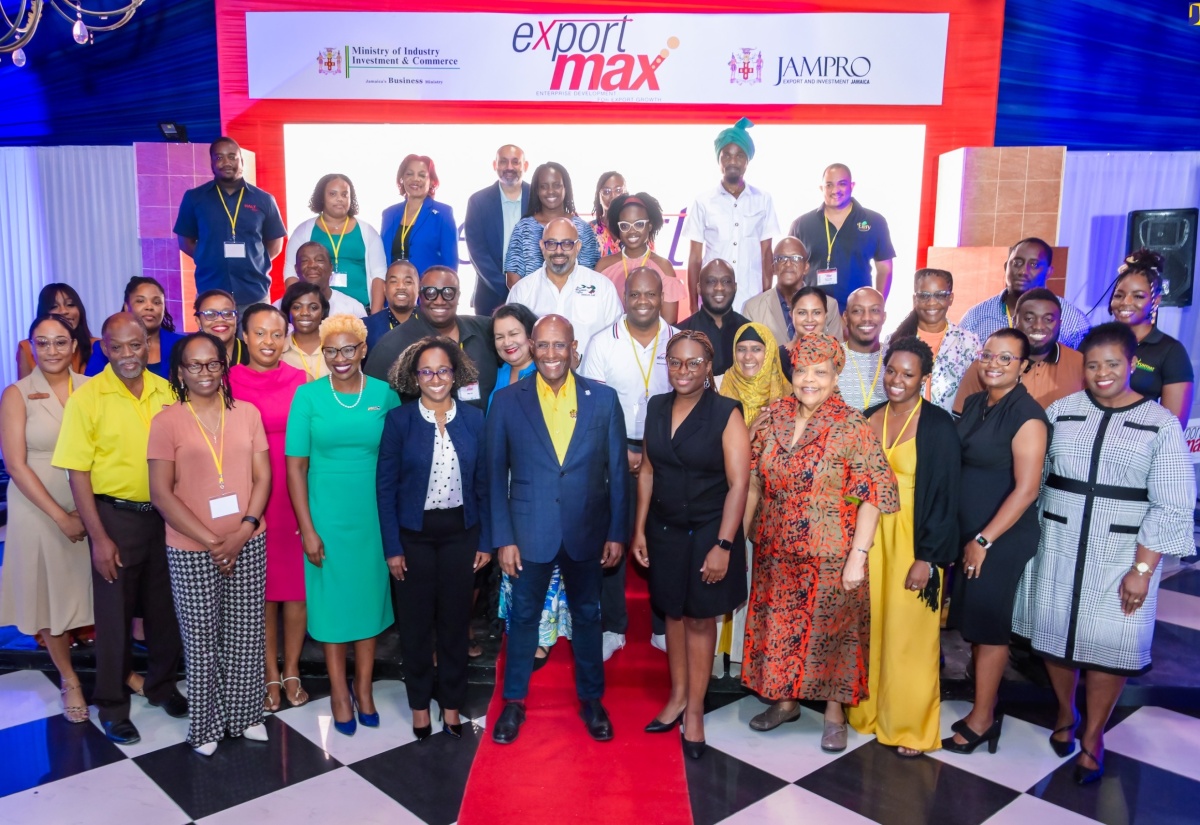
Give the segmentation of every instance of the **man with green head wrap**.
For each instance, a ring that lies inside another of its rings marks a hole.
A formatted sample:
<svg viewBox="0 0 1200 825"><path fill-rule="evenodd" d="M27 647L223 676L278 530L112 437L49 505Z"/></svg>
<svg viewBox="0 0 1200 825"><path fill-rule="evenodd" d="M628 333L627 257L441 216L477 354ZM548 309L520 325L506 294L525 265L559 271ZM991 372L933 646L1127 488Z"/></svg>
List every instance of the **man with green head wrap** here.
<svg viewBox="0 0 1200 825"><path fill-rule="evenodd" d="M711 260L724 259L734 268L738 287L733 310L740 311L745 301L771 287L772 273L772 239L781 234L771 195L744 182L745 171L755 152L754 143L747 130L754 125L748 118L741 118L735 124L720 131L713 143L722 179L718 185L701 193L690 206L681 233L682 239L690 242L688 262L688 281L691 309L696 307L698 281L701 268Z"/></svg>

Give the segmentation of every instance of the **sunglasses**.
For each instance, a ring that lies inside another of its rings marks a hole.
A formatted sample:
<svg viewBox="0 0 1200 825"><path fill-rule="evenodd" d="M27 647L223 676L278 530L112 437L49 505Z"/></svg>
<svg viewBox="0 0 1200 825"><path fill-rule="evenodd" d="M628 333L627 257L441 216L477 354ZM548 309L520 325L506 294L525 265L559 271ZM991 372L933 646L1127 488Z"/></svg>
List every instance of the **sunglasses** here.
<svg viewBox="0 0 1200 825"><path fill-rule="evenodd" d="M425 302L433 302L440 295L445 302L452 302L456 297L458 292L458 288L452 286L438 287L429 286L420 288L420 295Z"/></svg>

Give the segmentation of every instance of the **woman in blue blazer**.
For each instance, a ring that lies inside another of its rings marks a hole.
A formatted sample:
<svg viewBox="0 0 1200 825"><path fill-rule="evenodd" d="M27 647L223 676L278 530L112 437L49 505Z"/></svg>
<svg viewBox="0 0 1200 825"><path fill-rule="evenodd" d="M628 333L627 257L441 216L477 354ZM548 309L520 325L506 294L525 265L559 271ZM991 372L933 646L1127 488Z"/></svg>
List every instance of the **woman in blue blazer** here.
<svg viewBox="0 0 1200 825"><path fill-rule="evenodd" d="M460 712L467 694L468 635L475 571L490 561L491 550L483 412L473 406L454 402L457 390L478 380L476 368L455 342L446 337L426 337L406 348L389 373L390 384L402 395L420 395L418 401L391 410L386 417L377 464L377 497L385 556L396 584L393 591L409 705L413 713L413 732L419 741L433 733L429 707L434 691L434 642L437 650L437 694L443 713L443 731L457 740L462 735Z"/></svg>
<svg viewBox="0 0 1200 825"><path fill-rule="evenodd" d="M439 184L433 160L426 156L411 154L403 159L397 173L397 185L404 200L385 209L383 213L381 237L390 263L404 258L412 262L420 275L433 265L447 266L456 271L458 266L458 232L452 208L434 200Z"/></svg>

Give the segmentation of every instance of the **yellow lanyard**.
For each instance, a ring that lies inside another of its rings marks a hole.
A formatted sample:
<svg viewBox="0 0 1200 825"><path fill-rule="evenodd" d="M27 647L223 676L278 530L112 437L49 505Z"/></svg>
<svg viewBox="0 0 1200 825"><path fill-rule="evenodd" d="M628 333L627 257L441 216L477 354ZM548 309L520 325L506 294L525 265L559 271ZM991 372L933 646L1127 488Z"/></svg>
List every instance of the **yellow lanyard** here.
<svg viewBox="0 0 1200 825"><path fill-rule="evenodd" d="M344 220L341 231L336 242L327 226L323 213L319 217L322 227L330 241L334 257L333 264L333 268L335 272L339 271L339 264L340 250L350 218L348 215ZM402 235L402 247L404 242L404 235Z"/></svg>
<svg viewBox="0 0 1200 825"><path fill-rule="evenodd" d="M304 370L308 375L310 381L317 380L320 376L320 363L314 356L314 361L316 364L315 369L310 369L308 358L304 352L297 343L293 334L291 338L291 344L302 362Z"/></svg>
<svg viewBox="0 0 1200 825"><path fill-rule="evenodd" d="M223 463L223 455L225 443L224 435L225 417L225 404L221 403L221 417L217 437L220 444L220 456L214 447L202 423L196 414L190 402L184 402L195 420L213 459L218 473L218 479L219 489L224 490Z"/></svg>
<svg viewBox="0 0 1200 825"><path fill-rule="evenodd" d="M863 377L859 367L855 359L849 357L849 351L847 347L847 357L854 366L862 394L864 408L870 405L870 399L879 380L882 366L883 354L882 347L879 353L876 371L871 383L868 388L863 386Z"/></svg>
<svg viewBox="0 0 1200 825"><path fill-rule="evenodd" d="M1009 328L1013 328L1013 319L1009 309L1006 302L1002 299L1002 303L1004 306L1007 324Z"/></svg>
<svg viewBox="0 0 1200 825"><path fill-rule="evenodd" d="M884 419L883 423L881 445L890 464L892 454L917 411L921 407L922 399L918 398L917 404L913 408L897 436L895 441L890 449L886 446L887 442L887 438L888 418L890 410L890 401L885 407Z"/></svg>
<svg viewBox="0 0 1200 825"><path fill-rule="evenodd" d="M626 279L628 279L629 273L626 256L622 248L622 262ZM649 248L639 264L639 268L645 266L650 254Z"/></svg>
<svg viewBox="0 0 1200 825"><path fill-rule="evenodd" d="M420 207L418 207L418 212L414 216L412 225L408 223L408 202L406 198L404 213L400 229L401 241L401 257L408 258L408 251L407 238L411 231L416 219L419 215Z"/></svg>
<svg viewBox="0 0 1200 825"><path fill-rule="evenodd" d="M643 379L646 399L650 398L649 388L654 367L657 355L657 348L659 343L661 331L661 324L656 332L649 367L643 370L642 365L638 351L638 346L629 328L627 319L624 323L630 335L631 347L633 350L638 367Z"/></svg>
<svg viewBox="0 0 1200 825"><path fill-rule="evenodd" d="M234 357L229 366L231 367L241 363L242 355L242 347L243 345L241 339L235 337L234 342L235 345L234 350Z"/></svg>
<svg viewBox="0 0 1200 825"><path fill-rule="evenodd" d="M230 213L223 194L219 187L217 187L217 194L230 221L231 225L231 239L236 241L236 215L240 212L240 208L245 191L244 184L240 191L234 212Z"/></svg>
<svg viewBox="0 0 1200 825"><path fill-rule="evenodd" d="M825 214L823 212L823 219L825 228L825 232L827 240L827 268L831 268L832 251L837 237L840 232L840 229L831 236L830 233L830 224Z"/></svg>

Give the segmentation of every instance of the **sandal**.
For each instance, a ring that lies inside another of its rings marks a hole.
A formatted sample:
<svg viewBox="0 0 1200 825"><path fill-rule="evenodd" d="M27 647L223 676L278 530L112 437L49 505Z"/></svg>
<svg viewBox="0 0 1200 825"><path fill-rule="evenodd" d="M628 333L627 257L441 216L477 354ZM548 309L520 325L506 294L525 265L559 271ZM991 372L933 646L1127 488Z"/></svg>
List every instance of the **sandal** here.
<svg viewBox="0 0 1200 825"><path fill-rule="evenodd" d="M263 707L264 711L273 713L279 711L281 707L281 701L276 701L273 705L271 701L269 688L273 685L279 686L282 692L283 685L281 681L268 681L265 685L265 693L263 703Z"/></svg>
<svg viewBox="0 0 1200 825"><path fill-rule="evenodd" d="M126 685L134 695L145 697L144 686L144 677L140 677L136 672L131 672L125 681Z"/></svg>
<svg viewBox="0 0 1200 825"><path fill-rule="evenodd" d="M282 681L284 685L289 681L297 681L297 687L294 693L287 696L289 704L293 707L298 707L302 706L308 702L310 697L304 689L299 676L284 677Z"/></svg>
<svg viewBox="0 0 1200 825"><path fill-rule="evenodd" d="M90 711L86 704L80 705L68 705L67 693L72 690L78 690L82 698L82 689L80 683L77 679L72 682L62 681L60 690L63 706L62 710L64 718L71 723L77 724L87 722L90 716Z"/></svg>

